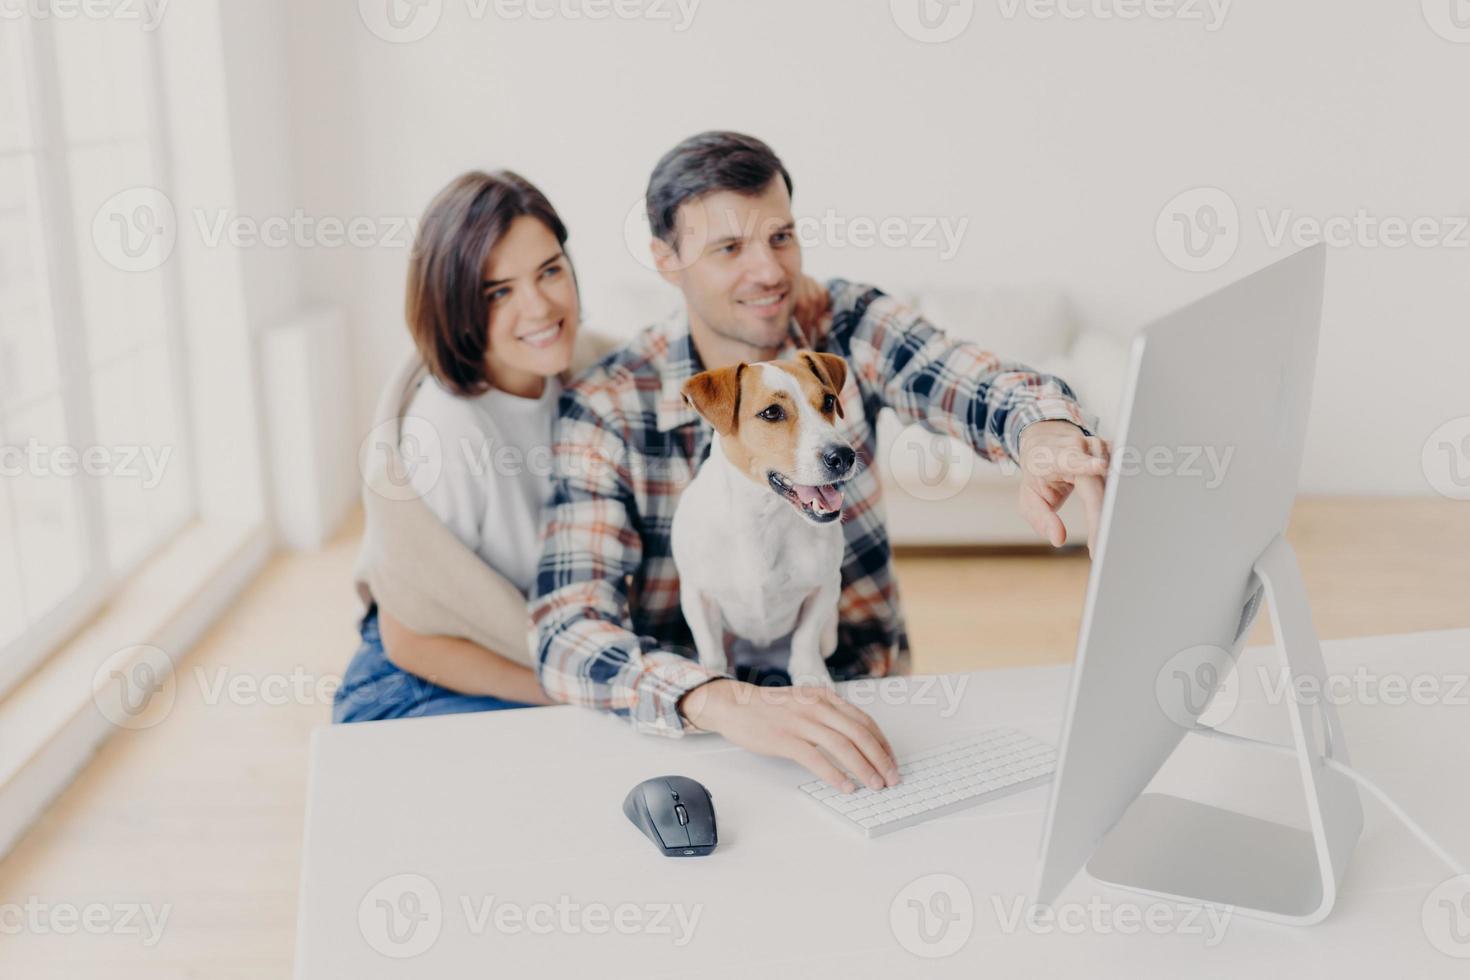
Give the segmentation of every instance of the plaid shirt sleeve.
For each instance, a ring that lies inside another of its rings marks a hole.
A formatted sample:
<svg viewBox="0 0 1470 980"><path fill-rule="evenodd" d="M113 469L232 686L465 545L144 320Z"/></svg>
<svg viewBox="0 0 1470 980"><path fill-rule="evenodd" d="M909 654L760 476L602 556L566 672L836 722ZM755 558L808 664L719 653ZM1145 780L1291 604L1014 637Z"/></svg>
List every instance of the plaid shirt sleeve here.
<svg viewBox="0 0 1470 980"><path fill-rule="evenodd" d="M844 355L864 390L895 411L900 420L966 441L976 452L994 461L1018 458L1021 432L1031 423L1046 420L1069 420L1090 436L1096 433L1096 420L1082 411L1071 388L1061 379L1009 361L974 344L952 338L902 304L873 287L834 280L829 285L834 313L827 341L832 352Z"/></svg>
<svg viewBox="0 0 1470 980"><path fill-rule="evenodd" d="M607 710L627 718L637 730L676 737L696 730L679 715L676 705L685 692L722 675L679 653L659 648L653 638L635 634L629 612L629 586L643 555L633 488L636 470L644 464L625 442L626 424L612 411L602 414L589 407L584 394L565 391L554 438L553 489L530 613L539 681L550 696L560 701Z"/></svg>

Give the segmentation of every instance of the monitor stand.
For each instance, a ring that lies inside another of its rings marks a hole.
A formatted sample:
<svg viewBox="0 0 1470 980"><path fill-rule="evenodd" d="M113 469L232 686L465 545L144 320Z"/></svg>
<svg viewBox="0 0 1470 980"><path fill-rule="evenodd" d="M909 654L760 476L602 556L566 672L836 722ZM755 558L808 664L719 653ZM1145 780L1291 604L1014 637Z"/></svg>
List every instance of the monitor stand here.
<svg viewBox="0 0 1470 980"><path fill-rule="evenodd" d="M1356 786L1345 776L1327 767L1322 756L1349 763L1336 711L1327 698L1317 698L1322 730L1313 725L1313 705L1288 697L1294 751L1304 791L1310 830L1305 830L1167 794L1145 792L1137 798L1095 852L1086 869L1100 881L1163 898L1233 907L1234 911L1288 924L1307 925L1323 921L1335 903L1339 884L1364 823ZM1326 672L1296 556L1283 537L1277 536L1255 562L1254 573L1270 606L1278 652L1292 691L1300 678L1311 678L1319 691L1325 690Z"/></svg>

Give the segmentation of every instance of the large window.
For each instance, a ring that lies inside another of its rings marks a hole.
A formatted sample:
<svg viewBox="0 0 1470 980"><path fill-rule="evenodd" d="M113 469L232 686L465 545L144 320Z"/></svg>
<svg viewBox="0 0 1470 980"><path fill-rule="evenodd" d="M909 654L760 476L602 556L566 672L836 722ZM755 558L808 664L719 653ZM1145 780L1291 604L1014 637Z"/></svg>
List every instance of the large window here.
<svg viewBox="0 0 1470 980"><path fill-rule="evenodd" d="M137 20L81 13L86 4L67 7L72 16L52 16L32 3L25 17L0 20L0 454L0 695L103 601L114 586L188 522L194 511L174 267L165 257L168 183L156 37Z"/></svg>

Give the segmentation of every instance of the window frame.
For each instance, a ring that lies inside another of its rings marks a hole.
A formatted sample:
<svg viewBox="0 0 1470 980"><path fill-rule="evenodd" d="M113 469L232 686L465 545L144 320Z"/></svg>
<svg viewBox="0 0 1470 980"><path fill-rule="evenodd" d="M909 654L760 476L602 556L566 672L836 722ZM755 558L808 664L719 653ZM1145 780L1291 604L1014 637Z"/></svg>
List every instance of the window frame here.
<svg viewBox="0 0 1470 980"><path fill-rule="evenodd" d="M70 155L75 146L67 140L56 30L63 25L54 17L24 17L11 23L19 39L21 80L29 145L0 153L29 159L36 193L38 242L32 244L37 266L37 293L49 315L57 367L57 385L67 445L81 448L96 445L96 415L92 389L96 372L89 358L78 231ZM147 545L123 564L114 567L108 555L108 523L103 501L101 479L81 472L64 480L74 497L80 536L83 542L81 577L65 597L37 616L26 608L27 624L16 637L0 645L0 700L4 699L58 647L96 616L131 573L163 550L200 515L199 478L192 448L196 447L179 264L173 257L153 271L163 284L164 343L169 363L177 449L172 465L182 465L187 504L180 515L154 532ZM169 196L174 183L162 45L156 31L143 31L150 126L142 136L155 168L157 189ZM1 517L18 532L19 517L12 499ZM4 437L6 409L0 405L0 437ZM19 552L12 556L24 581Z"/></svg>

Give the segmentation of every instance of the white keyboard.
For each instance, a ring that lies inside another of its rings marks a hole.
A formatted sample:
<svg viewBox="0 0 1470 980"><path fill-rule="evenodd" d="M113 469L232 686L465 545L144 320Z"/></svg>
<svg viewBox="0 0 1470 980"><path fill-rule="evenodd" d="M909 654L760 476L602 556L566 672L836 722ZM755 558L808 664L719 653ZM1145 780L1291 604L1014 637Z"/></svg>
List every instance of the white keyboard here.
<svg viewBox="0 0 1470 980"><path fill-rule="evenodd" d="M874 792L854 778L859 790L847 795L819 780L802 784L799 788L846 824L871 838L1044 783L1055 769L1056 753L1050 744L1009 728L998 727L979 732L899 759L900 783Z"/></svg>

